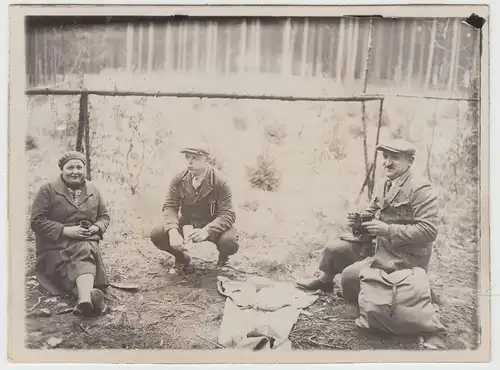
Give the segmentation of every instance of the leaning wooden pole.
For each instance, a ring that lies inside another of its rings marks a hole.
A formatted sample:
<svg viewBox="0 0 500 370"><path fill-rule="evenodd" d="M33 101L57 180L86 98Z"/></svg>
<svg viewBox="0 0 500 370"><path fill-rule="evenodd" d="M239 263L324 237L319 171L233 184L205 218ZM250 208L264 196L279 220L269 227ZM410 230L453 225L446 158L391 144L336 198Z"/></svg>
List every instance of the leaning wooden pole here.
<svg viewBox="0 0 500 370"><path fill-rule="evenodd" d="M382 125L383 119L383 111L384 99L382 99L381 101L380 99L379 114L379 119L377 129L375 145L374 153L373 166L372 177L371 181L372 187L372 193L373 191L373 185L375 182L376 167L378 154L377 146L379 143L380 133Z"/></svg>
<svg viewBox="0 0 500 370"><path fill-rule="evenodd" d="M364 74L363 89L363 94L366 94L368 79L368 74L369 70L372 51L372 41L373 25L373 21L371 18L369 22L369 27L367 49L367 54L365 62ZM362 112L363 134L363 147L364 151L365 173L366 177L369 177L368 149L367 142L367 126L366 105L364 101L362 103ZM373 184L370 182L368 182L368 197L370 198L372 194L373 188Z"/></svg>

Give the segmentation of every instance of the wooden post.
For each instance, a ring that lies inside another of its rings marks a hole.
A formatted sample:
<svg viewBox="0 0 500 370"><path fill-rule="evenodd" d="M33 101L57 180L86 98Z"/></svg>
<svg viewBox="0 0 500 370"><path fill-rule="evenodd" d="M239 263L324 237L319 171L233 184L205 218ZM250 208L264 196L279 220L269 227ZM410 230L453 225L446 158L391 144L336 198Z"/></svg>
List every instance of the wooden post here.
<svg viewBox="0 0 500 370"><path fill-rule="evenodd" d="M85 148L86 166L87 178L90 182L91 178L91 166L90 151L91 153L90 144L90 123L89 119L88 98L88 94L86 93L81 96L85 96L84 107L83 111L85 134Z"/></svg>
<svg viewBox="0 0 500 370"><path fill-rule="evenodd" d="M82 144L84 134L86 121L88 117L88 94L84 92L80 94L79 111L79 116L77 133L76 144L76 151L83 152L83 142Z"/></svg>
<svg viewBox="0 0 500 370"><path fill-rule="evenodd" d="M371 18L369 21L369 28L367 49L366 58L364 63L363 80L363 93L366 93L368 80L368 73L370 65L372 49L373 20ZM363 135L363 147L364 151L365 171L365 176L369 178L369 173L368 154L367 137L368 135L367 130L367 126L366 105L364 101L362 103L362 113ZM373 185L371 181L368 183L368 187L369 199L373 190ZM357 42L355 45L357 46Z"/></svg>

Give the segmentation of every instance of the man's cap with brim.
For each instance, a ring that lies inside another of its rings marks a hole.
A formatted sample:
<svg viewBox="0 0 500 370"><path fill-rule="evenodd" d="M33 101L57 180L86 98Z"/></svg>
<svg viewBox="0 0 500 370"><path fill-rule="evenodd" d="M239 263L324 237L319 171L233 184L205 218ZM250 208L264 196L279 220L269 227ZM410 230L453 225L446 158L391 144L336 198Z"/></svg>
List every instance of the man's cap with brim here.
<svg viewBox="0 0 500 370"><path fill-rule="evenodd" d="M415 145L405 140L401 139L394 139L389 141L381 143L382 144L377 145L377 150L383 151L387 151L395 153L402 153L410 155L416 155L416 149Z"/></svg>
<svg viewBox="0 0 500 370"><path fill-rule="evenodd" d="M200 148L185 148L181 150L181 153L187 153L199 155L209 155L209 153L206 149Z"/></svg>

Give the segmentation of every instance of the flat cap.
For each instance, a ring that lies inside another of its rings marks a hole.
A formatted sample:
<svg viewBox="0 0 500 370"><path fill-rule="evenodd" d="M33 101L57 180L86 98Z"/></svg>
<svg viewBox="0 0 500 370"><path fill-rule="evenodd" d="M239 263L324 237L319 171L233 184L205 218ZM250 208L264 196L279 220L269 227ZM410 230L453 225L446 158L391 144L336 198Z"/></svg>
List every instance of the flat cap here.
<svg viewBox="0 0 500 370"><path fill-rule="evenodd" d="M187 147L183 149L182 148L181 153L189 153L199 155L209 155L209 151L203 148L199 147Z"/></svg>
<svg viewBox="0 0 500 370"><path fill-rule="evenodd" d="M377 145L377 150L394 152L395 153L403 153L411 155L415 155L416 151L416 147L412 143L402 139L393 139Z"/></svg>

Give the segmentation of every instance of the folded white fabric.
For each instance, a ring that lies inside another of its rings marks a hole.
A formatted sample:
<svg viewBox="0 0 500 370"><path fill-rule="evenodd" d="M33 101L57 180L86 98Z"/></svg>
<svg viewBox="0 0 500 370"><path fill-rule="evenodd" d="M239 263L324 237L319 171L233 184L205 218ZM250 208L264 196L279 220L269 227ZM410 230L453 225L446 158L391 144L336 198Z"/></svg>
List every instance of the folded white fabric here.
<svg viewBox="0 0 500 370"><path fill-rule="evenodd" d="M232 281L224 277L218 277L217 287L221 294L228 297L224 310L223 317L218 338L219 343L227 348L240 348L256 350L285 348L291 347L287 337L300 314L300 310L313 304L319 297L316 293L305 292L295 287L294 283L276 282L260 277L253 277L244 282Z"/></svg>

